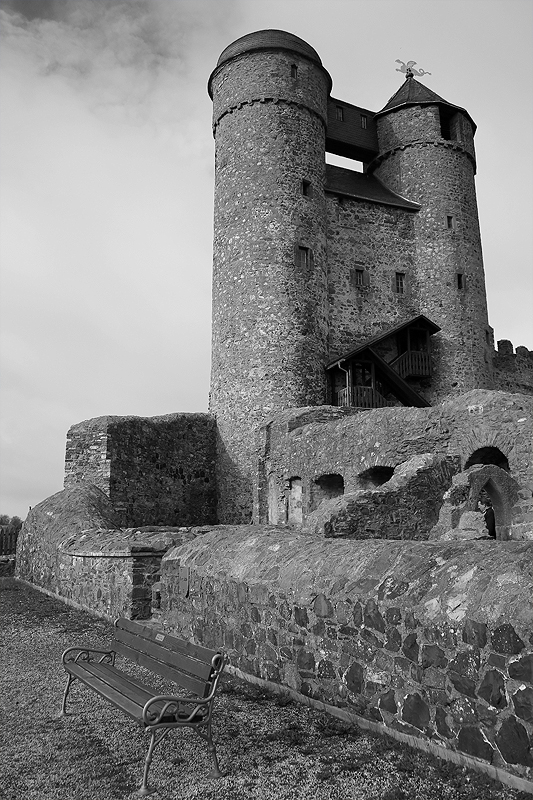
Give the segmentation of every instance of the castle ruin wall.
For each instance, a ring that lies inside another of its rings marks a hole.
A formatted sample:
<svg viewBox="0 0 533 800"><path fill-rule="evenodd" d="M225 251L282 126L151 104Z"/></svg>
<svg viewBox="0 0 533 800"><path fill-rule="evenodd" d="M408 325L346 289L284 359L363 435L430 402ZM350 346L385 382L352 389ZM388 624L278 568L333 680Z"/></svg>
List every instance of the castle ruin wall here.
<svg viewBox="0 0 533 800"><path fill-rule="evenodd" d="M216 439L214 419L206 414L173 414L159 417L109 416L92 419L72 426L68 433L65 462L65 489L89 483L99 487L109 498L117 515L120 526L159 525L183 526L215 522L216 518L216 481L215 477Z"/></svg>

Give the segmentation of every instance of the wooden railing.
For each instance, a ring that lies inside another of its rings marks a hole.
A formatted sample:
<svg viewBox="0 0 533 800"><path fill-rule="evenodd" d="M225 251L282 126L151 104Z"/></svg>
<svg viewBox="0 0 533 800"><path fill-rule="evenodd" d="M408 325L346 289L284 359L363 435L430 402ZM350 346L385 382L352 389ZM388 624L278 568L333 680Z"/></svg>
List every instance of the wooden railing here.
<svg viewBox="0 0 533 800"><path fill-rule="evenodd" d="M427 377L431 375L431 359L428 353L421 351L409 351L402 354L390 363L394 370L403 378L408 376L417 377Z"/></svg>
<svg viewBox="0 0 533 800"><path fill-rule="evenodd" d="M387 401L377 390L370 387L355 386L350 388L345 388L337 392L337 406L368 408L379 408L397 405L395 401Z"/></svg>

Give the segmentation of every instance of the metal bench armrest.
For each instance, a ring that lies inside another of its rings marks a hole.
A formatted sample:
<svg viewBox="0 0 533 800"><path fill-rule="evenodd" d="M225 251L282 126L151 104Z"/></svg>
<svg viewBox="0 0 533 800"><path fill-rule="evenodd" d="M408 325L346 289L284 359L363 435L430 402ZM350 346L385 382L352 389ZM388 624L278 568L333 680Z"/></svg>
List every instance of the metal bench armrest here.
<svg viewBox="0 0 533 800"><path fill-rule="evenodd" d="M202 699L195 696L191 697L181 697L163 695L152 697L145 705L143 709L143 723L150 726L160 724L165 717L181 717L179 722L185 724L192 722L195 716L200 712L204 718L212 700L212 696ZM154 708L156 704L160 706Z"/></svg>
<svg viewBox="0 0 533 800"><path fill-rule="evenodd" d="M103 650L81 646L73 646L65 650L62 655L62 663L65 664L70 661L79 662L89 662L96 661L99 663L106 663L114 665L116 652L113 650Z"/></svg>

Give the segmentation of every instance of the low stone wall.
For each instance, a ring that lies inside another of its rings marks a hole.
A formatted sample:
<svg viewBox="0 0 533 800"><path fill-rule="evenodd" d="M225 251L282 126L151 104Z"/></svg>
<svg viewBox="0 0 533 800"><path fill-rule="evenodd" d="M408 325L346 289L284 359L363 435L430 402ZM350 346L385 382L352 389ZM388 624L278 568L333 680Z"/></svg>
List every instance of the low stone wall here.
<svg viewBox="0 0 533 800"><path fill-rule="evenodd" d="M29 513L18 539L16 577L32 583L65 601L84 608L89 611L113 619L119 616L141 619L150 617L153 585L159 578L162 555L171 547L194 537L189 528L177 529L157 527L120 529L117 524L117 517L109 500L100 489L90 484L60 492L34 507Z"/></svg>
<svg viewBox="0 0 533 800"><path fill-rule="evenodd" d="M233 667L378 722L384 726L468 755L519 776L531 778L533 760L530 749L533 735L533 583L531 572L533 545L527 542L426 542L320 539L268 526L218 527L168 552L163 558L161 576L161 618L164 624L180 635L208 646L225 646Z"/></svg>

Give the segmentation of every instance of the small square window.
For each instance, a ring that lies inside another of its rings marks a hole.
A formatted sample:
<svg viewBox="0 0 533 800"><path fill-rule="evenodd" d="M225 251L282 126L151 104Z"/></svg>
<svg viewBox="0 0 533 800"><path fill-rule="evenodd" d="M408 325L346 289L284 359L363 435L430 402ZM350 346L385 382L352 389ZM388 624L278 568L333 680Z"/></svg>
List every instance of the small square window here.
<svg viewBox="0 0 533 800"><path fill-rule="evenodd" d="M300 267L308 267L310 262L310 249L306 247L298 246L297 249L297 265Z"/></svg>
<svg viewBox="0 0 533 800"><path fill-rule="evenodd" d="M401 272L395 272L395 292L399 294L405 294L405 273Z"/></svg>
<svg viewBox="0 0 533 800"><path fill-rule="evenodd" d="M457 286L458 290L463 290L464 288L464 275L461 273L457 273Z"/></svg>
<svg viewBox="0 0 533 800"><path fill-rule="evenodd" d="M293 64L291 66L291 78L297 78L298 76L298 69L297 65Z"/></svg>
<svg viewBox="0 0 533 800"><path fill-rule="evenodd" d="M368 120L367 115L365 115L361 114L361 128L363 129L367 129L367 122Z"/></svg>
<svg viewBox="0 0 533 800"><path fill-rule="evenodd" d="M301 191L303 196L310 197L312 196L312 187L311 182L304 179L303 179L301 183Z"/></svg>
<svg viewBox="0 0 533 800"><path fill-rule="evenodd" d="M454 230L455 228L455 219L453 215L446 215L446 226L448 230Z"/></svg>
<svg viewBox="0 0 533 800"><path fill-rule="evenodd" d="M343 107L339 106L336 106L336 119L339 121L344 121L344 111Z"/></svg>

